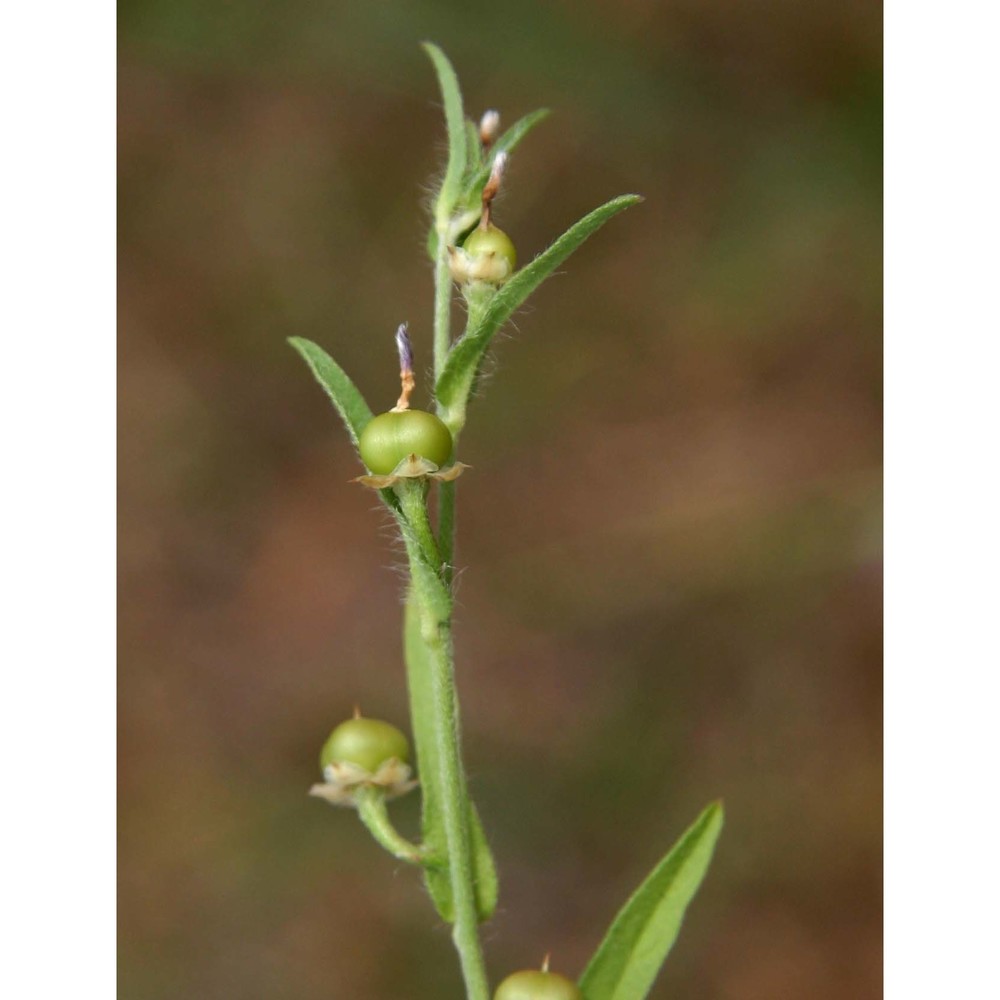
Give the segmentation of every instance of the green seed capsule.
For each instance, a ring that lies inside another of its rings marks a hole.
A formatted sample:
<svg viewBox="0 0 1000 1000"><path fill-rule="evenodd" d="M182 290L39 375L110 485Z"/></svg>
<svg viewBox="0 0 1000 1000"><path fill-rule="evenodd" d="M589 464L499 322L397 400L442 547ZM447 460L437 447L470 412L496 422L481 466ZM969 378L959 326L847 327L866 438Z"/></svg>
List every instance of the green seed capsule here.
<svg viewBox="0 0 1000 1000"><path fill-rule="evenodd" d="M536 970L527 970L513 973L501 983L494 994L494 1000L583 1000L583 995L577 986L570 980L556 973Z"/></svg>
<svg viewBox="0 0 1000 1000"><path fill-rule="evenodd" d="M320 770L333 763L352 763L373 774L387 761L394 758L405 764L409 758L409 746L405 735L397 728L389 723L375 719L362 717L347 720L335 728L323 746L320 756Z"/></svg>
<svg viewBox="0 0 1000 1000"><path fill-rule="evenodd" d="M373 474L388 475L409 455L414 454L442 467L452 455L453 441L447 426L436 416L422 410L405 410L398 412L389 412L376 416L366 426L359 438L359 451L366 466Z"/></svg>
<svg viewBox="0 0 1000 1000"><path fill-rule="evenodd" d="M504 231L490 223L486 229L476 228L465 241L462 248L467 256L469 273L472 278L498 284L504 281L516 268L517 259L514 244Z"/></svg>

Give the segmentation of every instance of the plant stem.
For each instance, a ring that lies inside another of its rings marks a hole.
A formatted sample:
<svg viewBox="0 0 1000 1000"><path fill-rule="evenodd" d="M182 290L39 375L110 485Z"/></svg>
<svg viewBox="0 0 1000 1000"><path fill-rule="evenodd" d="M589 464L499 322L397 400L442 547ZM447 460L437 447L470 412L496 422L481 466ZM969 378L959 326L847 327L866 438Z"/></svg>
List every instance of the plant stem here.
<svg viewBox="0 0 1000 1000"><path fill-rule="evenodd" d="M386 807L385 794L381 789L372 787L361 787L356 793L358 812L360 818L378 843L397 859L413 864L425 865L432 864L434 860L423 847L414 844L402 837L391 823Z"/></svg>
<svg viewBox="0 0 1000 1000"><path fill-rule="evenodd" d="M468 1000L489 1000L489 989L479 934L469 819L471 808L460 750L460 736L451 629L451 586L453 570L455 511L455 483L442 483L439 492L437 543L428 518L425 495L419 483L405 483L397 491L403 517L410 529L403 532L411 569L412 589L420 624L420 635L430 669L433 717L431 721L438 772L436 777L454 910L453 940L459 957ZM438 225L438 249L435 267L434 334L434 373L436 382L444 367L451 345L451 310L452 280L449 264L446 226Z"/></svg>
<svg viewBox="0 0 1000 1000"><path fill-rule="evenodd" d="M457 483L453 481L440 483L438 494L438 542L444 577L446 583L450 588L453 583L456 512L456 489Z"/></svg>
<svg viewBox="0 0 1000 1000"><path fill-rule="evenodd" d="M427 513L425 485L421 480L412 480L399 486L397 492L402 513L430 571L441 577L442 559Z"/></svg>
<svg viewBox="0 0 1000 1000"><path fill-rule="evenodd" d="M456 481L440 483L438 495L438 530L437 534L445 581L450 588L453 581L454 568L456 514ZM481 321L486 308L495 291L484 284L481 289L466 293L468 308L466 332L476 327ZM465 421L464 402L460 412L446 411L438 404L438 414L448 425L452 433L456 450L459 436ZM441 295L450 296L451 275L449 271L445 276L445 285L436 287L436 303Z"/></svg>
<svg viewBox="0 0 1000 1000"><path fill-rule="evenodd" d="M432 674L442 793L442 812L446 838L455 912L453 940L459 955L469 1000L488 1000L489 992L479 935L469 825L470 808L466 782L461 759L457 699L454 681L453 652L450 627L444 622L437 622L425 612L422 619L424 637L433 667Z"/></svg>
<svg viewBox="0 0 1000 1000"><path fill-rule="evenodd" d="M452 284L447 247L439 229L439 244L435 270L434 354L435 370L435 382L443 370L451 342L450 328ZM450 588L453 578L454 566L456 485L454 481L441 483L438 492L438 538L445 582Z"/></svg>
<svg viewBox="0 0 1000 1000"><path fill-rule="evenodd" d="M443 369L450 347L451 293L452 279L450 271L446 227L444 232L438 227L438 248L435 262L434 337L434 372L435 384Z"/></svg>
<svg viewBox="0 0 1000 1000"><path fill-rule="evenodd" d="M463 292L467 307L467 314L465 330L458 343L476 333L477 329L483 322L491 302L497 294L497 289L485 282L475 282L464 287ZM438 414L448 427L451 432L457 448L457 442L465 424L468 398L475 385L474 376L469 381L463 393L452 399L447 407L438 402L437 409Z"/></svg>
<svg viewBox="0 0 1000 1000"><path fill-rule="evenodd" d="M460 750L460 736L451 629L452 595L443 578L443 569L437 547L427 544L433 542L422 483L409 481L396 487L401 507L403 535L411 568L412 590L419 616L420 632L431 673L433 729L439 771L437 775L448 868L454 907L453 940L458 954L469 1000L489 1000L489 989L479 936L473 859L469 826L471 807Z"/></svg>

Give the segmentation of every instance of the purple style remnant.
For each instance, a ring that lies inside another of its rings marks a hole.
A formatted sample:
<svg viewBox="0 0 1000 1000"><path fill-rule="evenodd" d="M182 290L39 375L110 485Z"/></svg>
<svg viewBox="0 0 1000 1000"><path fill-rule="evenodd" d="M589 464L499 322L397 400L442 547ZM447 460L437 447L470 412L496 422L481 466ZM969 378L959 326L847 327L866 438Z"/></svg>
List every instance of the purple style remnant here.
<svg viewBox="0 0 1000 1000"><path fill-rule="evenodd" d="M408 373L413 371L413 358L412 347L408 335L406 322L399 325L395 337L400 363L400 371Z"/></svg>

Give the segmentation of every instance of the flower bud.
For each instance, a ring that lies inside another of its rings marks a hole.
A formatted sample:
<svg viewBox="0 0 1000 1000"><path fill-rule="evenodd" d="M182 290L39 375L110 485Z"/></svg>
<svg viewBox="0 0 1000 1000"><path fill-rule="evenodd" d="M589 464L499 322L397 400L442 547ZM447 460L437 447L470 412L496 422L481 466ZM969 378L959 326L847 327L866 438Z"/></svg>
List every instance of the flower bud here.
<svg viewBox="0 0 1000 1000"><path fill-rule="evenodd" d="M489 149L499 134L500 118L500 113L496 110L492 109L485 112L480 120L479 131L479 136L484 149Z"/></svg>

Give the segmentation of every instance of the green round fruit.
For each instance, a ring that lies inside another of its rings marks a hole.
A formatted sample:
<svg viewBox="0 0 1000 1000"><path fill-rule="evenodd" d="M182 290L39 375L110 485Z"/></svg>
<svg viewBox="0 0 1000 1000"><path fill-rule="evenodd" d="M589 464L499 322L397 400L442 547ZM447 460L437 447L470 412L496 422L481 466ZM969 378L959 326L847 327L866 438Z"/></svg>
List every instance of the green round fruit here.
<svg viewBox="0 0 1000 1000"><path fill-rule="evenodd" d="M375 773L381 765L393 757L406 764L409 757L409 746L405 735L397 728L389 723L375 719L362 717L347 720L335 728L323 746L320 756L321 769L332 763L351 763L363 768L370 773Z"/></svg>
<svg viewBox="0 0 1000 1000"><path fill-rule="evenodd" d="M486 229L476 228L469 236L463 245L464 252L475 260L486 259L490 253L499 267L492 269L498 280L502 280L511 274L516 268L517 258L514 244L504 231L491 224Z"/></svg>
<svg viewBox="0 0 1000 1000"><path fill-rule="evenodd" d="M527 970L513 973L501 983L494 994L494 1000L583 1000L583 995L577 986L570 980L556 973L536 970Z"/></svg>
<svg viewBox="0 0 1000 1000"><path fill-rule="evenodd" d="M442 467L451 456L453 447L452 436L446 425L435 415L422 410L405 410L398 412L387 412L374 417L363 430L359 440L359 452L367 468L374 474L385 475L392 473L399 463L413 453Z"/></svg>

